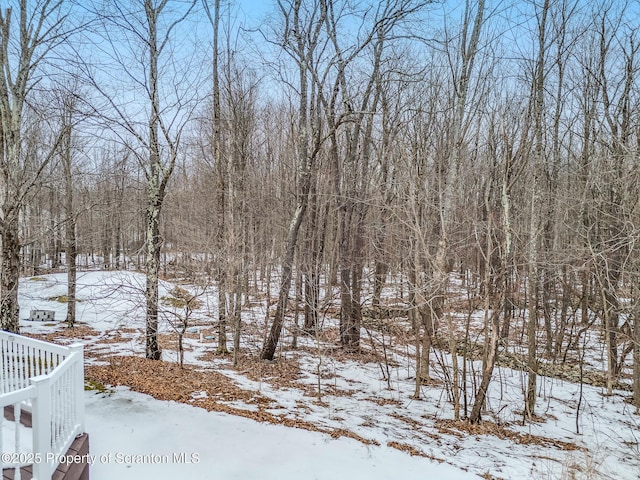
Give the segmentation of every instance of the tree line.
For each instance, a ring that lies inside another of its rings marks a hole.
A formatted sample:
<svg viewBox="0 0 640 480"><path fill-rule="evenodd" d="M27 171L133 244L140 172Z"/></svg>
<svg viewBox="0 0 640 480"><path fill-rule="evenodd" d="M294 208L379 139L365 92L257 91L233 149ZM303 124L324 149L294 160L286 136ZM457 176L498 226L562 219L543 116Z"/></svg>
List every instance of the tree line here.
<svg viewBox="0 0 640 480"><path fill-rule="evenodd" d="M70 289L68 322L73 325L76 265L113 269L134 268L146 272L147 358L161 358L157 340L159 276L173 272L210 278L218 288L218 352L227 353L230 333L237 353L242 333L241 309L249 297L266 293L269 328L259 357L274 359L286 321L300 334L316 332L329 305L339 305L340 343L346 351L359 352L363 320L400 306L411 322L416 354L416 397L429 379L429 355L434 346L465 355L453 355L449 376L455 416L479 422L494 368L505 350L521 348L527 383L523 401L526 418L536 415L536 379L543 365L561 363L579 354L590 331L599 333L606 357L606 388L610 394L620 382L625 364L633 364L633 403L640 408L640 257L638 253L640 145L637 6L630 2L560 0L439 2L408 0L353 2L342 0L276 0L259 28L243 28L233 2L149 0L128 3L104 2L83 7L68 1L19 0L0 10L0 126L2 147L0 217L2 244L0 317L3 329L18 331L17 290L20 274L36 274L42 267L67 269ZM471 403L467 408L467 353L474 346L468 325L473 312L483 312L482 367ZM457 333L461 303L469 311L464 335ZM297 313L291 321L291 299Z"/></svg>

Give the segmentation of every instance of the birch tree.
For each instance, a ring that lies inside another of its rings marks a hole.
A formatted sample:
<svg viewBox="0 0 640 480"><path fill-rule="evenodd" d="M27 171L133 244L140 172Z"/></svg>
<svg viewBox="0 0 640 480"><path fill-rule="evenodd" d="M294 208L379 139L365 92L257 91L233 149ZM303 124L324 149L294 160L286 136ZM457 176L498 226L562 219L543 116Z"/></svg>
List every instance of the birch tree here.
<svg viewBox="0 0 640 480"><path fill-rule="evenodd" d="M161 354L157 339L158 321L158 275L162 240L160 236L160 215L166 192L167 185L176 163L182 131L172 132L169 125L164 121L159 93L159 73L158 60L166 46L174 27L189 14L195 4L195 0L191 4L181 18L172 22L165 33L159 37L158 32L160 18L169 0L154 1L145 0L144 7L147 28L146 37L149 64L148 75L148 99L150 108L148 145L147 194L145 249L146 253L145 265L146 281L146 358L160 360ZM161 134L168 149L167 158L163 160L161 153Z"/></svg>
<svg viewBox="0 0 640 480"><path fill-rule="evenodd" d="M183 131L189 120L195 103L194 98L197 93L198 71L186 58L183 63L172 55L172 43L179 34L178 28L194 9L197 0L181 3L164 0L137 0L126 7L116 2L108 5L106 13L100 9L99 14L104 26L103 34L109 41L113 50L111 57L115 67L121 69L125 80L129 77L143 94L146 105L146 120L141 120L140 115L127 109L129 99L123 99L108 90L114 86L103 85L98 77L92 75L92 85L98 90L111 108L107 119L117 136L130 150L137 159L145 177L144 252L146 319L146 358L160 360L161 353L158 343L158 294L160 255L163 242L160 230L160 217L167 190L180 150ZM136 78L135 73L129 70L129 64L138 62L138 58L127 58L119 50L127 46L132 56L142 53L144 59L140 63L142 78ZM124 37L118 41L114 32L119 32Z"/></svg>

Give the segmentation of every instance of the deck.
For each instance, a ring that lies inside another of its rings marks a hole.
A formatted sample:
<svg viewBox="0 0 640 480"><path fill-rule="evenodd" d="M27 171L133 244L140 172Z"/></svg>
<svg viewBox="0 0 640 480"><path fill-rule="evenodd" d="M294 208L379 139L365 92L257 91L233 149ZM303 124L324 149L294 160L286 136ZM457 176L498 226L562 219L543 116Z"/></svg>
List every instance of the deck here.
<svg viewBox="0 0 640 480"><path fill-rule="evenodd" d="M84 429L84 362L82 345L64 347L5 332L0 332L0 407L4 408L0 419L0 452L15 454L24 461L25 456L32 461L35 453L41 461L30 463L2 463L2 479L23 480L89 480L89 466L88 461L55 464L47 459L79 455L81 460L89 454L89 438ZM8 462L12 460L3 455L2 462Z"/></svg>
<svg viewBox="0 0 640 480"><path fill-rule="evenodd" d="M72 464L59 464L52 476L52 480L89 480L89 465L85 463L74 463ZM67 455L85 455L89 453L89 436L85 433L76 438L67 452ZM32 466L21 467L21 480L33 480ZM4 468L2 474L2 480L15 480L15 468Z"/></svg>

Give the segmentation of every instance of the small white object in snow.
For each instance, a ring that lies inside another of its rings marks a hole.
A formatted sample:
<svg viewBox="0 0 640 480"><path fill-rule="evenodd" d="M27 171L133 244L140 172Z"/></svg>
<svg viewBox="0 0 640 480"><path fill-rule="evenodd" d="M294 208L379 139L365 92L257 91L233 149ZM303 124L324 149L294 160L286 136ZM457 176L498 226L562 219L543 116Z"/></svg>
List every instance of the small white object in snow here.
<svg viewBox="0 0 640 480"><path fill-rule="evenodd" d="M30 321L55 321L55 311L51 310L31 309L29 318L27 319Z"/></svg>

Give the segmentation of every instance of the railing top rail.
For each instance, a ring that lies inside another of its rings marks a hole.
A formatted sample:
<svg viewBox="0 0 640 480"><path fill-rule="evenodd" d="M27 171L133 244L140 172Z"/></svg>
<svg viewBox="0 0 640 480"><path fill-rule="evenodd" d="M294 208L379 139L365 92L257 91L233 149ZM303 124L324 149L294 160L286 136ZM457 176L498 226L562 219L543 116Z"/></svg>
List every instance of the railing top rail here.
<svg viewBox="0 0 640 480"><path fill-rule="evenodd" d="M70 352L69 348L64 346L58 345L24 336L4 331L0 331L0 339L8 342L12 342L37 348L56 354L67 356Z"/></svg>
<svg viewBox="0 0 640 480"><path fill-rule="evenodd" d="M30 399L34 398L36 394L36 387L32 385L21 389L6 393L0 394L0 408L3 408L8 405L12 405L19 402Z"/></svg>

